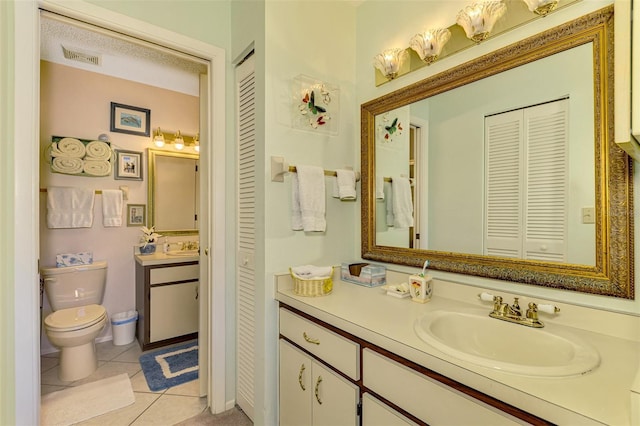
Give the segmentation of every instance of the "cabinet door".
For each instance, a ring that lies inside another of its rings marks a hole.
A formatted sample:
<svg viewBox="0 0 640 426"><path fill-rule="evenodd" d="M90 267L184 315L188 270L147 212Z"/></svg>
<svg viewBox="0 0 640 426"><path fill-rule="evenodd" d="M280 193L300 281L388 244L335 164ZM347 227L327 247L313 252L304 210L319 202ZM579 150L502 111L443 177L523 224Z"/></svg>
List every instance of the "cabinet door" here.
<svg viewBox="0 0 640 426"><path fill-rule="evenodd" d="M365 393L362 398L362 426L414 426L417 424L410 420L392 408L372 396L368 393Z"/></svg>
<svg viewBox="0 0 640 426"><path fill-rule="evenodd" d="M313 406L312 410L313 414L313 426L340 426L344 425L357 426L359 418L358 419L357 408L359 396L359 391L357 386L330 370L318 362L313 362L312 367L313 395Z"/></svg>
<svg viewBox="0 0 640 426"><path fill-rule="evenodd" d="M311 358L285 341L280 340L280 348L279 363L280 367L279 378L279 405L280 425L303 426L312 424L312 414L311 416L313 387L311 381Z"/></svg>
<svg viewBox="0 0 640 426"><path fill-rule="evenodd" d="M193 333L198 331L198 282L183 283L168 285L152 286L150 290L150 342L158 341Z"/></svg>

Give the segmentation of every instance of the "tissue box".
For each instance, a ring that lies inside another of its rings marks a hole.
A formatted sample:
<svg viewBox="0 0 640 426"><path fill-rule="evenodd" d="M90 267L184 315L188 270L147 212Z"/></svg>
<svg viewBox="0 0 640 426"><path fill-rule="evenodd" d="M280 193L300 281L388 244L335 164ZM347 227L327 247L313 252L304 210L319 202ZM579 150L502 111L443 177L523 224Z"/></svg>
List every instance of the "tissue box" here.
<svg viewBox="0 0 640 426"><path fill-rule="evenodd" d="M341 263L341 280L369 287L373 287L383 285L386 283L386 269L384 266L367 264L368 263L355 263L351 264L347 263Z"/></svg>

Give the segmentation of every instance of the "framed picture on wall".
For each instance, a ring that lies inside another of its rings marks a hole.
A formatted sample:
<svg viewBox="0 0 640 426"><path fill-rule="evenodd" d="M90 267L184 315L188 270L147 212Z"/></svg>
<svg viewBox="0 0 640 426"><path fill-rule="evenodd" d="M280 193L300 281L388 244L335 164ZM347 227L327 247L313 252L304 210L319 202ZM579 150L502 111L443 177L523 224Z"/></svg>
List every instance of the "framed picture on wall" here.
<svg viewBox="0 0 640 426"><path fill-rule="evenodd" d="M150 134L150 110L142 108L111 102L110 125L110 129L112 132L116 132L148 137Z"/></svg>
<svg viewBox="0 0 640 426"><path fill-rule="evenodd" d="M142 204L127 204L127 226L146 226L146 205Z"/></svg>
<svg viewBox="0 0 640 426"><path fill-rule="evenodd" d="M120 150L115 150L116 158L116 167L114 175L114 179L127 180L143 180L142 173L142 153L140 152Z"/></svg>

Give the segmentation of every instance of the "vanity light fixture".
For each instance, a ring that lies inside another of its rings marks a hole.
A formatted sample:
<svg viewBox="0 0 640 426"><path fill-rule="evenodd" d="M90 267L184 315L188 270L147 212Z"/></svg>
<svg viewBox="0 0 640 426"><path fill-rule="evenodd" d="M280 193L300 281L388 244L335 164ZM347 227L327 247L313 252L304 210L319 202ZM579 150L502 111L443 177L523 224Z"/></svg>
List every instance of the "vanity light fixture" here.
<svg viewBox="0 0 640 426"><path fill-rule="evenodd" d="M523 0L527 5L530 11L544 17L545 16L556 8L558 4L558 0Z"/></svg>
<svg viewBox="0 0 640 426"><path fill-rule="evenodd" d="M163 134L160 128L158 126L158 128L154 135L153 141L156 146L160 148L164 146L165 144L165 139Z"/></svg>
<svg viewBox="0 0 640 426"><path fill-rule="evenodd" d="M506 5L500 0L494 1L487 1L475 3L467 6L458 13L456 23L464 29L467 37L477 43L481 42L487 38L491 32L496 21L502 17L506 11Z"/></svg>
<svg viewBox="0 0 640 426"><path fill-rule="evenodd" d="M199 152L200 150L199 137L199 133L196 133L193 140L194 144L195 145L193 147L194 151Z"/></svg>
<svg viewBox="0 0 640 426"><path fill-rule="evenodd" d="M374 57L374 66L389 80L393 79L397 76L406 56L406 51L399 48L391 48L393 49L388 49L379 54Z"/></svg>
<svg viewBox="0 0 640 426"><path fill-rule="evenodd" d="M178 130L175 135L173 142L176 149L178 150L182 150L184 147L184 140L182 136L180 130Z"/></svg>
<svg viewBox="0 0 640 426"><path fill-rule="evenodd" d="M415 35L410 42L410 47L419 55L420 59L428 65L434 62L440 54L444 46L451 37L450 29L442 28L440 29L430 29L424 32Z"/></svg>

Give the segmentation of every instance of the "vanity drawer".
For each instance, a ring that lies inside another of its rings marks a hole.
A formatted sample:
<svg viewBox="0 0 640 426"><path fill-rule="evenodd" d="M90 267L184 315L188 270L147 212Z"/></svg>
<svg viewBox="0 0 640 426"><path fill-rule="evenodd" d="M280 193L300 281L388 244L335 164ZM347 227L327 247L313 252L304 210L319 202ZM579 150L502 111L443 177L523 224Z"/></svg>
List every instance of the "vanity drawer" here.
<svg viewBox="0 0 640 426"><path fill-rule="evenodd" d="M199 267L198 263L193 265L187 265L171 267L154 268L149 271L150 275L150 285L193 280L199 280Z"/></svg>
<svg viewBox="0 0 640 426"><path fill-rule="evenodd" d="M280 308L280 334L334 367L352 379L359 380L360 376L360 345L321 326L285 309Z"/></svg>
<svg viewBox="0 0 640 426"><path fill-rule="evenodd" d="M431 425L448 424L462 424L491 425L490 426L524 424L512 416L430 378L424 375L366 348L363 352L363 385L367 388L423 421Z"/></svg>

